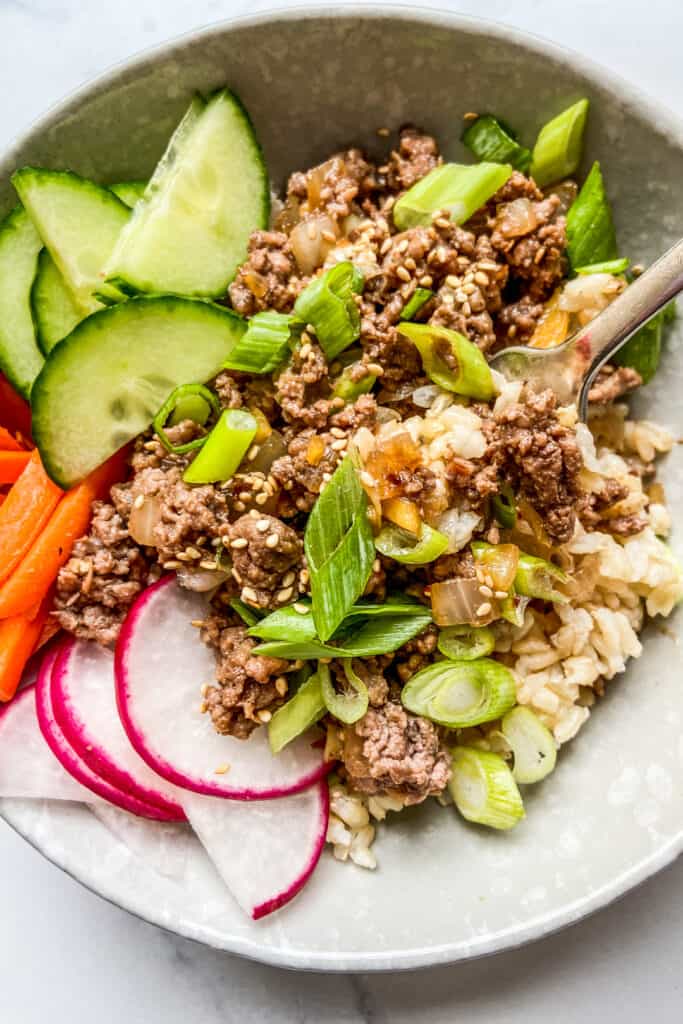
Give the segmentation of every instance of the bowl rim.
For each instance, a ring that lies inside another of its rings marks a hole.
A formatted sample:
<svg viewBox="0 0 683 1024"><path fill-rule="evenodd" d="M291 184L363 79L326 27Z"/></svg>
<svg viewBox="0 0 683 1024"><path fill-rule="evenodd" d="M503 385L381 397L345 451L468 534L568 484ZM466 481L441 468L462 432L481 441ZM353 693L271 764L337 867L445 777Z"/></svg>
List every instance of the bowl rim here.
<svg viewBox="0 0 683 1024"><path fill-rule="evenodd" d="M0 799L0 816L39 853L76 881L108 902L165 931L248 959L278 967L331 973L397 971L443 965L514 949L568 927L612 903L672 863L683 851L683 821L679 833L606 884L553 912L538 915L522 923L466 941L380 953L347 951L331 953L280 949L235 935L221 937L207 926L196 926L184 918L171 926L145 906L144 899L123 897L112 886L84 879L59 842L51 850L49 840L42 845L21 826ZM281 22L357 17L372 21L404 21L419 22L478 36L485 35L517 48L545 56L618 96L623 105L639 113L683 151L683 121L663 103L655 100L615 72L573 50L537 35L496 21L432 7L416 7L410 4L389 2L380 6L347 0L332 7L303 3L220 20L182 33L118 61L57 100L12 139L0 158L0 174L4 176L16 166L15 156L34 135L45 132L77 110L84 101L94 99L128 76L136 76L145 68L193 43L239 29Z"/></svg>

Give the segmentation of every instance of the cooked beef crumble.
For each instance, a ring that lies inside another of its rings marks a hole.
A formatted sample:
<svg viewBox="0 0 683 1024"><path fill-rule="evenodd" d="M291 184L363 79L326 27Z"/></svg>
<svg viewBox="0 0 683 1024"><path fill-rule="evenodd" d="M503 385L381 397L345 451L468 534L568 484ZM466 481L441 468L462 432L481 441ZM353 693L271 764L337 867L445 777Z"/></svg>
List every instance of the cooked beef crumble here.
<svg viewBox="0 0 683 1024"><path fill-rule="evenodd" d="M310 590L303 545L306 517L342 459L362 435L376 437L383 424L425 414L413 392L429 382L416 346L399 332L402 313L418 287L431 293L415 319L459 331L485 352L530 340L566 273L566 224L562 199L517 171L469 222L456 226L442 210L428 224L397 231L391 212L397 198L442 162L435 138L407 126L384 164L377 166L356 148L337 153L323 164L290 176L285 199L270 229L252 233L247 256L223 300L246 318L266 309L290 313L299 294L319 270L351 258L365 275L357 298L361 331L355 347L330 364L310 325L305 325L287 363L273 374L260 376L223 370L212 383L223 407L258 412L260 438L238 472L226 484L187 485L182 477L194 454L171 454L151 432L137 441L131 459L131 479L112 488L110 503L96 503L90 529L59 574L55 615L75 635L112 646L131 602L162 570L217 574L212 610L201 626L201 637L216 653L216 682L205 687L204 705L218 733L246 738L288 699L288 674L298 663L254 654L255 642L228 607L235 595L260 612L288 606ZM492 403L469 403L480 418L486 451L466 458L446 448L439 474L419 456L385 471L393 493L431 522L446 509L461 508L479 517L474 536L497 543L501 532L492 517L490 500L505 483L534 511L554 545L571 538L577 517L585 529L607 530L620 537L639 532L646 522L642 510L618 512L629 491L622 482L606 479L602 492L582 489L582 458L574 430L565 424L553 393L522 390L518 401L496 414ZM430 721L405 711L399 700L403 684L437 657L437 627L432 626L391 654L352 660L353 669L368 688L369 709L361 720L342 729L341 773L351 788L365 794L394 794L411 804L443 791L450 776L450 756L441 730ZM378 602L399 591L426 601L430 584L475 576L472 553L467 546L426 566L402 566L384 556L376 558L363 599ZM604 367L590 392L594 404L609 403L642 383L636 371ZM353 382L373 380L372 392L345 402L334 390L344 365ZM192 439L203 429L187 422L168 430L175 444ZM331 662L332 679L340 690L348 685L341 660ZM373 509L376 524L384 513L375 494ZM312 245L302 247L302 230Z"/></svg>

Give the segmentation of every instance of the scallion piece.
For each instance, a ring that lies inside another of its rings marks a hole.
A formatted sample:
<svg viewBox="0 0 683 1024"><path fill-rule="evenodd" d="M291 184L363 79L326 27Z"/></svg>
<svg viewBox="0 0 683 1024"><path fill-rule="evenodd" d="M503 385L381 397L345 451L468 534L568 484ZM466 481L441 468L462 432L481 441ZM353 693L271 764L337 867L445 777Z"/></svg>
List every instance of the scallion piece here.
<svg viewBox="0 0 683 1024"><path fill-rule="evenodd" d="M216 416L220 415L220 404L216 395L203 385L190 383L175 388L159 410L152 423L153 428L159 439L166 450L175 454L182 454L203 447L207 439L207 435L203 436L182 444L176 445L171 441L165 431L166 424L181 402L185 403L189 400L201 399Z"/></svg>
<svg viewBox="0 0 683 1024"><path fill-rule="evenodd" d="M631 261L627 258L620 258L612 260L606 261L599 263L595 263L585 266L575 268L575 273L579 275L605 274L618 275L623 274L628 268Z"/></svg>
<svg viewBox="0 0 683 1024"><path fill-rule="evenodd" d="M274 611L254 624L249 631L250 636L268 640L281 640L291 642L304 642L317 639L316 632L310 605L297 602L297 608L293 605ZM299 612L298 607L307 610Z"/></svg>
<svg viewBox="0 0 683 1024"><path fill-rule="evenodd" d="M268 736L271 749L274 754L279 753L285 746L312 726L324 716L327 710L323 697L319 672L315 673L303 682L292 698L274 713L268 725Z"/></svg>
<svg viewBox="0 0 683 1024"><path fill-rule="evenodd" d="M350 261L343 261L314 279L301 293L294 304L294 315L305 324L312 324L319 342L329 361L333 359L360 336L360 314L353 295L362 291L364 277Z"/></svg>
<svg viewBox="0 0 683 1024"><path fill-rule="evenodd" d="M519 548L513 544L506 543L494 545L481 541L472 541L471 546L472 554L476 562L483 567L486 574L490 579L493 590L509 592L515 582L520 556Z"/></svg>
<svg viewBox="0 0 683 1024"><path fill-rule="evenodd" d="M347 403L353 402L362 395L370 392L377 379L376 375L367 373L357 378L357 364L353 363L345 368L335 381L333 388L333 397L340 397Z"/></svg>
<svg viewBox="0 0 683 1024"><path fill-rule="evenodd" d="M208 401L199 394L190 394L183 397L179 398L168 422L171 427L176 426L182 422L189 420L193 421L201 426L205 425L211 413L212 408Z"/></svg>
<svg viewBox="0 0 683 1024"><path fill-rule="evenodd" d="M461 139L479 161L490 161L496 163L511 164L514 169L527 173L531 160L531 151L517 142L513 134L494 117L490 115L482 115L468 125Z"/></svg>
<svg viewBox="0 0 683 1024"><path fill-rule="evenodd" d="M402 323L397 326L398 332L408 338L418 348L425 371L432 381L448 391L485 401L492 399L496 393L490 368L481 350L459 332L440 326L428 324Z"/></svg>
<svg viewBox="0 0 683 1024"><path fill-rule="evenodd" d="M430 289L418 287L405 305L400 316L400 320L405 321L413 320L418 313L434 294Z"/></svg>
<svg viewBox="0 0 683 1024"><path fill-rule="evenodd" d="M435 663L415 674L404 687L401 696L402 703L410 711L452 729L469 727L496 719L512 707L516 700L516 690L514 677L508 668L498 661L486 657L475 660L449 660Z"/></svg>
<svg viewBox="0 0 683 1024"><path fill-rule="evenodd" d="M446 536L423 522L419 538L412 535L407 531L395 525L385 525L375 539L375 546L380 553L400 563L418 565L430 563L446 552L450 542Z"/></svg>
<svg viewBox="0 0 683 1024"><path fill-rule="evenodd" d="M616 236L610 204L607 196L599 163L595 161L576 199L567 213L567 249L571 268L581 267L613 260L618 256Z"/></svg>
<svg viewBox="0 0 683 1024"><path fill-rule="evenodd" d="M253 627L260 621L260 617L255 610L247 605L238 598L232 598L229 605L248 627Z"/></svg>
<svg viewBox="0 0 683 1024"><path fill-rule="evenodd" d="M512 774L502 757L496 754L470 747L458 746L453 750L452 773L449 788L458 811L469 821L501 830L508 830L515 826L525 815L522 799Z"/></svg>
<svg viewBox="0 0 683 1024"><path fill-rule="evenodd" d="M501 600L499 608L500 617L518 627L523 625L526 609L531 598L521 596L515 593L513 585L511 591L505 599Z"/></svg>
<svg viewBox="0 0 683 1024"><path fill-rule="evenodd" d="M517 512L514 492L510 484L506 482L502 484L498 493L491 498L491 503L493 514L499 524L506 529L512 529L516 525L517 517Z"/></svg>
<svg viewBox="0 0 683 1024"><path fill-rule="evenodd" d="M265 311L256 314L249 320L247 330L234 347L224 365L224 368L256 374L264 374L272 372L283 363L290 353L289 343L293 327L296 323L295 318L289 315L273 311Z"/></svg>
<svg viewBox="0 0 683 1024"><path fill-rule="evenodd" d="M438 649L448 660L469 661L488 656L493 652L495 644L495 635L489 627L475 627L465 624L442 628L439 633L438 640Z"/></svg>
<svg viewBox="0 0 683 1024"><path fill-rule="evenodd" d="M255 648L253 653L262 656L307 660L337 657L341 658L366 657L391 653L422 632L433 621L429 609L419 606L410 614L395 614L370 618L349 635L334 640L334 644L324 643L317 638L290 640L268 640Z"/></svg>
<svg viewBox="0 0 683 1024"><path fill-rule="evenodd" d="M566 603L568 598L553 587L553 582L567 583L568 577L559 567L544 559L529 555L520 553L519 560L514 582L514 589L517 594L530 598L535 598L558 603Z"/></svg>
<svg viewBox="0 0 683 1024"><path fill-rule="evenodd" d="M369 701L367 686L353 670L350 660L344 660L343 666L349 689L341 693L336 690L332 682L330 668L325 664L320 664L318 670L320 678L322 694L327 710L331 715L343 723L349 725L359 721L366 713Z"/></svg>
<svg viewBox="0 0 683 1024"><path fill-rule="evenodd" d="M226 409L206 439L201 450L184 472L183 479L186 483L201 484L225 482L233 476L251 445L257 432L258 422L252 414L242 409Z"/></svg>
<svg viewBox="0 0 683 1024"><path fill-rule="evenodd" d="M545 124L539 134L533 150L530 173L538 185L542 187L560 180L573 174L577 169L581 160L583 136L589 105L588 99L582 99Z"/></svg>
<svg viewBox="0 0 683 1024"><path fill-rule="evenodd" d="M556 763L557 750L555 742L551 733L530 708L522 706L517 706L508 712L502 719L501 730L512 750L514 756L513 775L517 782L523 784L532 784L541 780L553 771Z"/></svg>
<svg viewBox="0 0 683 1024"><path fill-rule="evenodd" d="M508 164L484 162L474 165L444 164L435 168L400 197L393 207L393 218L397 229L403 230L418 226L430 226L434 212L446 211L455 224L463 224L504 185L512 173L512 167Z"/></svg>

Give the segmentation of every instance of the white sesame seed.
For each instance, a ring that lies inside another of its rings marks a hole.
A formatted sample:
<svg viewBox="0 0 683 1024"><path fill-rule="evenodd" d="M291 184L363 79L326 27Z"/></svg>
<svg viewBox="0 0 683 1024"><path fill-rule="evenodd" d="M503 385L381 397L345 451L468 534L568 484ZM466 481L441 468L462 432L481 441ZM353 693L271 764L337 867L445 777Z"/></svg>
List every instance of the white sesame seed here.
<svg viewBox="0 0 683 1024"><path fill-rule="evenodd" d="M176 556L178 560L184 562L188 562L192 560L190 555L186 552L178 552Z"/></svg>
<svg viewBox="0 0 683 1024"><path fill-rule="evenodd" d="M322 663L325 664L330 664L332 660L331 658L327 657L325 658L321 658L317 659Z"/></svg>
<svg viewBox="0 0 683 1024"><path fill-rule="evenodd" d="M406 252L408 248L409 244L409 240L405 238L398 243L397 247L397 251L402 254Z"/></svg>
<svg viewBox="0 0 683 1024"><path fill-rule="evenodd" d="M472 282L463 283L462 290L467 296L473 295L477 290L476 285Z"/></svg>
<svg viewBox="0 0 683 1024"><path fill-rule="evenodd" d="M496 272L500 269L498 264L492 261L482 261L478 264L482 271Z"/></svg>
<svg viewBox="0 0 683 1024"><path fill-rule="evenodd" d="M465 301L462 305L462 313L466 316L471 316L471 307L468 301Z"/></svg>
<svg viewBox="0 0 683 1024"><path fill-rule="evenodd" d="M293 591L292 585L287 587L277 592L276 598L278 602L283 603L287 601L292 597Z"/></svg>
<svg viewBox="0 0 683 1024"><path fill-rule="evenodd" d="M230 542L230 547L237 550L245 548L248 546L248 539L243 537L239 537L234 540Z"/></svg>
<svg viewBox="0 0 683 1024"><path fill-rule="evenodd" d="M170 570L180 568L182 563L176 560L171 559L163 563L163 567Z"/></svg>
<svg viewBox="0 0 683 1024"><path fill-rule="evenodd" d="M489 598L493 596L493 592L490 587L484 585L479 586L479 591L483 597Z"/></svg>
<svg viewBox="0 0 683 1024"><path fill-rule="evenodd" d="M202 697L206 697L209 690L209 683L205 683L201 686L200 691Z"/></svg>
<svg viewBox="0 0 683 1024"><path fill-rule="evenodd" d="M299 352L300 359L307 359L312 351L312 347L309 341L301 345Z"/></svg>
<svg viewBox="0 0 683 1024"><path fill-rule="evenodd" d="M404 261L406 268L411 271L416 271L416 264L415 260L411 257L407 257Z"/></svg>
<svg viewBox="0 0 683 1024"><path fill-rule="evenodd" d="M445 229L450 228L450 222L446 217L438 216L434 221L435 225L440 228Z"/></svg>
<svg viewBox="0 0 683 1024"><path fill-rule="evenodd" d="M290 570L291 571L287 572L282 581L283 587L287 587L293 585L296 578L295 572Z"/></svg>
<svg viewBox="0 0 683 1024"><path fill-rule="evenodd" d="M242 581L242 579L241 575L237 569L233 567L231 570L231 573L234 578L237 582L237 583L241 585Z"/></svg>
<svg viewBox="0 0 683 1024"><path fill-rule="evenodd" d="M372 569L374 573L379 573L381 569L381 563L379 559L380 558L375 558L373 562Z"/></svg>
<svg viewBox="0 0 683 1024"><path fill-rule="evenodd" d="M335 441L331 443L330 448L334 451L341 451L345 449L348 443L347 439L343 438Z"/></svg>
<svg viewBox="0 0 683 1024"><path fill-rule="evenodd" d="M259 492L256 496L254 500L257 505L263 505L267 502L268 498L268 494L264 492Z"/></svg>
<svg viewBox="0 0 683 1024"><path fill-rule="evenodd" d="M260 449L260 445L256 444L251 447L248 453L247 457L249 461L253 461L259 453Z"/></svg>
<svg viewBox="0 0 683 1024"><path fill-rule="evenodd" d="M139 494L135 499L133 503L133 509L139 509L143 506L145 501L145 497L143 494Z"/></svg>
<svg viewBox="0 0 683 1024"><path fill-rule="evenodd" d="M251 509L249 513L250 516L257 519L260 518L259 512L255 509Z"/></svg>
<svg viewBox="0 0 683 1024"><path fill-rule="evenodd" d="M267 533L270 529L270 519L259 519L256 524L256 528L258 532L263 533Z"/></svg>
<svg viewBox="0 0 683 1024"><path fill-rule="evenodd" d="M242 588L241 596L243 601L256 605L258 601L258 597L254 589L247 586Z"/></svg>
<svg viewBox="0 0 683 1024"><path fill-rule="evenodd" d="M474 281L483 287L487 287L489 284L489 279L487 275L482 271L477 271L474 275Z"/></svg>
<svg viewBox="0 0 683 1024"><path fill-rule="evenodd" d="M315 240L317 233L317 228L315 222L310 222L307 227L307 233L310 240Z"/></svg>
<svg viewBox="0 0 683 1024"><path fill-rule="evenodd" d="M215 561L211 560L202 560L199 564L200 568L208 571L212 571L217 569L217 565Z"/></svg>
<svg viewBox="0 0 683 1024"><path fill-rule="evenodd" d="M272 717L272 713L267 709L263 709L257 713L257 717L261 723L266 724L270 721Z"/></svg>
<svg viewBox="0 0 683 1024"><path fill-rule="evenodd" d="M330 482L328 481L331 480L332 474L328 472L324 472L322 475L322 479L324 483Z"/></svg>
<svg viewBox="0 0 683 1024"><path fill-rule="evenodd" d="M375 376L383 376L384 371L381 365L377 363L368 363L366 366L367 372Z"/></svg>
<svg viewBox="0 0 683 1024"><path fill-rule="evenodd" d="M187 555L192 558L201 558L201 552L196 548L192 546L188 546L185 550Z"/></svg>
<svg viewBox="0 0 683 1024"><path fill-rule="evenodd" d="M275 682L275 686L277 691L280 696L284 696L287 692L288 688L288 684L286 678L283 676L279 676Z"/></svg>
<svg viewBox="0 0 683 1024"><path fill-rule="evenodd" d="M222 764L217 767L214 771L214 773L219 775L223 775L229 772L230 768L229 764Z"/></svg>
<svg viewBox="0 0 683 1024"><path fill-rule="evenodd" d="M196 620L191 620L191 625L195 628L202 628L204 624L204 621L200 619L194 619Z"/></svg>
<svg viewBox="0 0 683 1024"><path fill-rule="evenodd" d="M411 280L411 276L408 270L403 266L399 266L396 271L396 275L403 281L408 282Z"/></svg>
<svg viewBox="0 0 683 1024"><path fill-rule="evenodd" d="M308 583L310 576L309 571L305 568L300 571L299 577L300 583L303 587Z"/></svg>
<svg viewBox="0 0 683 1024"><path fill-rule="evenodd" d="M427 274L420 278L419 283L422 287L429 288L433 285L433 279L431 275Z"/></svg>
<svg viewBox="0 0 683 1024"><path fill-rule="evenodd" d="M297 602L292 606L296 612L300 614L309 614L309 607L301 602Z"/></svg>
<svg viewBox="0 0 683 1024"><path fill-rule="evenodd" d="M345 438L345 431L338 427L332 427L329 432L336 438Z"/></svg>
<svg viewBox="0 0 683 1024"><path fill-rule="evenodd" d="M491 604L488 602L483 602L476 610L477 616L482 617L490 613L492 608Z"/></svg>
<svg viewBox="0 0 683 1024"><path fill-rule="evenodd" d="M276 533L271 533L266 539L266 545L269 549L273 549L277 547L279 543L279 535Z"/></svg>
<svg viewBox="0 0 683 1024"><path fill-rule="evenodd" d="M336 236L332 231L328 230L323 230L321 233L323 239L328 242L332 243L336 242Z"/></svg>
<svg viewBox="0 0 683 1024"><path fill-rule="evenodd" d="M495 597L500 600L504 600L508 597L508 593L505 591L499 590L501 591L495 591Z"/></svg>
<svg viewBox="0 0 683 1024"><path fill-rule="evenodd" d="M380 251L380 255L385 255L392 246L392 238L387 238L382 244Z"/></svg>
<svg viewBox="0 0 683 1024"><path fill-rule="evenodd" d="M450 287L455 288L459 288L460 284L460 279L456 276L451 274L446 276L445 283Z"/></svg>

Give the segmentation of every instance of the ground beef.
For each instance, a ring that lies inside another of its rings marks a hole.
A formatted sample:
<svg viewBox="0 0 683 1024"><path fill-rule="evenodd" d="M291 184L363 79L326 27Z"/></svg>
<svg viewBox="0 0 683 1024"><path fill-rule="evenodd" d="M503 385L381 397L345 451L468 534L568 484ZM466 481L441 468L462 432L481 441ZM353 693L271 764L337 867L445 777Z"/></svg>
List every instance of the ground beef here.
<svg viewBox="0 0 683 1024"><path fill-rule="evenodd" d="M333 408L343 406L343 400L331 398L328 366L322 349L306 335L306 339L293 355L290 363L278 377L276 383L276 398L281 408L282 416L286 422L301 427L322 427L326 422Z"/></svg>
<svg viewBox="0 0 683 1024"><path fill-rule="evenodd" d="M61 626L81 639L92 640L109 647L115 644L122 623L130 606L138 594L151 582L158 577L158 571L144 551L131 539L124 520L110 503L94 502L93 515L88 534L77 541L71 557L59 572L55 601L55 614Z"/></svg>
<svg viewBox="0 0 683 1024"><path fill-rule="evenodd" d="M408 804L420 803L428 796L444 791L450 776L450 755L441 740L436 726L429 721L406 712L399 703L389 702L379 709L371 708L357 724L344 727L343 764L350 786L359 792L370 794L397 793L403 796Z"/></svg>
<svg viewBox="0 0 683 1024"><path fill-rule="evenodd" d="M589 391L589 402L599 405L604 405L612 402L620 398L627 393L642 385L642 378L638 371L629 367L614 367L607 364L601 368L594 382Z"/></svg>
<svg viewBox="0 0 683 1024"><path fill-rule="evenodd" d="M436 626L430 625L419 635L402 646L396 653L393 667L400 681L404 684L415 674L432 663L437 649L438 630Z"/></svg>
<svg viewBox="0 0 683 1024"><path fill-rule="evenodd" d="M413 127L406 127L400 133L398 150L392 152L387 165L387 181L390 188L396 191L407 190L440 163L438 147L436 141L432 136L421 133Z"/></svg>
<svg viewBox="0 0 683 1024"><path fill-rule="evenodd" d="M233 566L232 573L241 588L241 598L247 604L261 608L273 608L293 602L299 594L299 575L303 565L303 543L296 531L274 516L253 511L231 524L227 532Z"/></svg>
<svg viewBox="0 0 683 1024"><path fill-rule="evenodd" d="M497 319L497 332L499 339L507 343L519 345L528 344L545 312L545 307L544 303L536 301L526 294L518 301L514 301L503 306Z"/></svg>
<svg viewBox="0 0 683 1024"><path fill-rule="evenodd" d="M289 688L284 674L290 663L280 659L252 654L256 642L247 636L246 627L232 626L221 615L212 615L202 624L201 639L214 650L217 656L216 673L217 686L209 685L205 691L204 704L217 732L242 739L247 738L256 727L269 719L271 710L282 704Z"/></svg>
<svg viewBox="0 0 683 1024"><path fill-rule="evenodd" d="M355 204L378 189L379 185L374 165L366 159L361 150L354 148L334 155L328 160L306 172L295 172L288 181L286 206L302 204L305 214L323 212L336 221L348 216Z"/></svg>
<svg viewBox="0 0 683 1024"><path fill-rule="evenodd" d="M632 513L620 516L606 516L605 512L613 506L627 497L629 490L627 486L615 479L604 479L601 491L581 494L577 506L577 513L584 527L588 530L597 530L603 532L610 532L619 536L631 536L640 532L648 525L648 516L643 512Z"/></svg>
<svg viewBox="0 0 683 1024"><path fill-rule="evenodd" d="M384 674L388 665L392 660L392 655L353 659L350 666L367 687L369 703L373 707L380 707L385 704L389 694L389 685ZM331 667L335 680L337 689L342 693L348 686L342 661L333 661Z"/></svg>
<svg viewBox="0 0 683 1024"><path fill-rule="evenodd" d="M304 283L300 279L288 235L278 231L254 231L250 237L247 260L239 269L235 279L228 289L230 301L234 309L245 316L251 316L257 312L269 309L288 313Z"/></svg>

